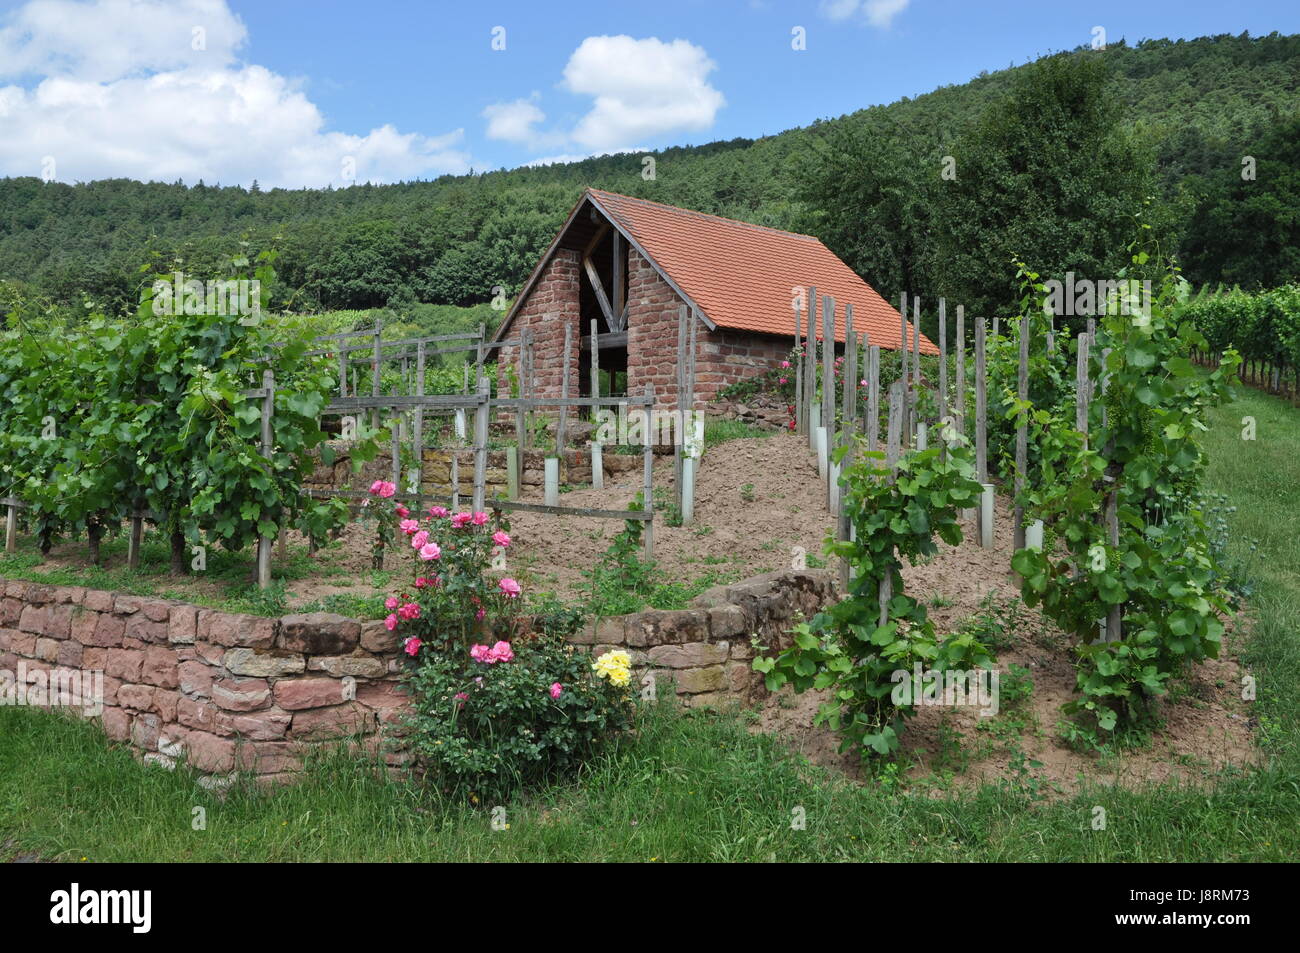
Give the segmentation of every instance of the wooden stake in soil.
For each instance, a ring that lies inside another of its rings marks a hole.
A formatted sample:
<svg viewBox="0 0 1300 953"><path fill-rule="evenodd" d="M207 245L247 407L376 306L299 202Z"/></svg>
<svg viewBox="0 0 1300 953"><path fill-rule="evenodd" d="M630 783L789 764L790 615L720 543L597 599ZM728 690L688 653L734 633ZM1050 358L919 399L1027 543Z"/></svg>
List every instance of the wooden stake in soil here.
<svg viewBox="0 0 1300 953"><path fill-rule="evenodd" d="M946 322L946 299L941 298L939 304L939 348L940 352L939 365L939 407L941 456L946 460L947 448L946 436L951 423L948 417L948 392Z"/></svg>
<svg viewBox="0 0 1300 953"><path fill-rule="evenodd" d="M909 341L907 322L908 308L908 296L906 292L900 292L900 344L898 352L899 362L899 379L903 382L902 391L904 406L904 414L903 429L910 433L910 424L907 419L907 409L910 405L910 390L909 379L910 361L908 357Z"/></svg>
<svg viewBox="0 0 1300 953"><path fill-rule="evenodd" d="M268 369L263 372L262 387L264 392L261 416L261 455L269 460L274 450L274 441L272 420L274 409L274 399L275 381L273 372ZM271 551L272 543L269 537L259 534L257 538L257 584L260 589L267 589L271 583Z"/></svg>
<svg viewBox="0 0 1300 953"><path fill-rule="evenodd" d="M879 346L870 346L868 353L868 371L867 378L868 382L866 430L868 450L873 451L879 450L879 401L880 379L880 354L881 350Z"/></svg>
<svg viewBox="0 0 1300 953"><path fill-rule="evenodd" d="M809 440L809 448L815 448L815 428L819 420L813 420L813 412L816 399L817 333L817 288L811 285L807 288L807 323L806 352L804 356L804 411L806 418L802 425Z"/></svg>
<svg viewBox="0 0 1300 953"><path fill-rule="evenodd" d="M823 379L822 424L827 430L829 447L833 441L836 400L834 372L835 346L835 333L834 316L836 304L831 296L825 294L822 298L823 360Z"/></svg>
<svg viewBox="0 0 1300 953"><path fill-rule="evenodd" d="M676 378L676 387L675 402L679 421L684 419L684 399L686 368L686 348L688 307L682 304L678 310ZM681 512L682 500L682 481L683 472L682 459L683 455L682 434L679 428L674 441L674 493L677 510Z"/></svg>
<svg viewBox="0 0 1300 953"><path fill-rule="evenodd" d="M796 423L796 433L803 434L806 428L803 387L803 361L799 354L802 343L802 317L799 297L795 297L792 301L792 307L794 318L795 336L794 340L795 368L795 407L794 416Z"/></svg>
<svg viewBox="0 0 1300 953"><path fill-rule="evenodd" d="M1014 549L1019 550L1025 547L1024 507L1021 498L1025 488L1027 461L1027 415L1023 412L1018 415L1018 423L1016 433L1016 470L1014 484L1016 499L1014 513ZM1023 402L1028 398L1028 368L1030 325L1030 318L1027 312L1021 318L1020 327L1018 382L1018 399Z"/></svg>
<svg viewBox="0 0 1300 953"><path fill-rule="evenodd" d="M572 352L572 326L566 324L564 341L563 362L561 376L561 401L566 401L569 395L570 367ZM559 409L556 431L556 455L562 462L565 458L566 440L566 426L569 407L562 403Z"/></svg>
<svg viewBox="0 0 1300 953"><path fill-rule="evenodd" d="M1089 362L1090 340L1087 334L1079 334L1076 339L1077 352L1076 371L1076 429L1086 436L1088 432L1088 419L1090 399L1089 388Z"/></svg>
<svg viewBox="0 0 1300 953"><path fill-rule="evenodd" d="M486 494L486 478L489 431L490 399L490 381L481 377L478 383L479 402L475 412L474 441L474 470L473 507L475 511L485 510Z"/></svg>
<svg viewBox="0 0 1300 953"><path fill-rule="evenodd" d="M643 431L643 496L645 509L648 514L653 514L654 509L653 490L653 448L650 422L653 418L652 412L655 394L653 385L646 384L645 395L649 399L643 407L646 416ZM653 560L653 518L644 522L644 558L648 562Z"/></svg>
<svg viewBox="0 0 1300 953"><path fill-rule="evenodd" d="M600 380L598 330L598 320L592 319L590 323L590 397L595 398L600 397ZM599 440L593 440L591 445L592 485L594 489L604 489L603 461L603 453ZM598 421L597 408L592 409L593 424ZM592 432L596 437L599 433L599 426Z"/></svg>
<svg viewBox="0 0 1300 953"><path fill-rule="evenodd" d="M986 339L984 319L977 317L975 327L975 394L977 479L982 484L988 484L987 449L987 392L986 369Z"/></svg>
<svg viewBox="0 0 1300 953"><path fill-rule="evenodd" d="M955 425L957 432L964 436L965 410L965 325L964 306L958 304L956 322L956 383L955 406Z"/></svg>

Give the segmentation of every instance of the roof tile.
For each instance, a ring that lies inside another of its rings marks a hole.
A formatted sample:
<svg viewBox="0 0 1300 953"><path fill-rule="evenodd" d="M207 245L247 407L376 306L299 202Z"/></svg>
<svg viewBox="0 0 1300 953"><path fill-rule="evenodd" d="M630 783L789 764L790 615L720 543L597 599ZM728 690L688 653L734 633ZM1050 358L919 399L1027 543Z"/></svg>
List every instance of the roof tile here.
<svg viewBox="0 0 1300 953"><path fill-rule="evenodd" d="M661 269L717 326L789 336L794 335L793 298L807 285L815 286L819 296L829 295L836 301L835 340L845 341L845 304L853 303L855 333L867 332L871 344L896 350L900 342L901 314L815 237L788 232L595 189L586 190L591 200L629 233ZM919 346L922 353L938 355L938 348L922 333ZM914 332L908 321L909 340Z"/></svg>

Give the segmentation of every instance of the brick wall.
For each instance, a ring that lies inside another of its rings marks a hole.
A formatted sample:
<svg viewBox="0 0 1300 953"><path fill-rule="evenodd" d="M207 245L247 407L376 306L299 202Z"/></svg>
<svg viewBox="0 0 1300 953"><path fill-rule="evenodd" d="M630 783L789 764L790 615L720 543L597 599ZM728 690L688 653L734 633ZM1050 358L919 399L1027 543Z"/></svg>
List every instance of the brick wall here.
<svg viewBox="0 0 1300 953"><path fill-rule="evenodd" d="M566 324L574 329L570 362L570 394L577 395L579 388L579 365L581 342L578 332L580 317L579 295L581 268L578 251L561 248L557 250L542 272L505 334L508 339L519 339L524 329L533 331L534 397L558 397L561 391L563 355ZM519 355L516 347L500 348L498 374L499 393L506 396L510 393L505 367L513 367L519 372Z"/></svg>
<svg viewBox="0 0 1300 953"><path fill-rule="evenodd" d="M628 393L640 395L648 383L654 386L657 398L668 409L676 408L679 309L683 300L634 247L629 252L628 311ZM709 332L701 325L697 331L696 404L711 402L722 387L766 370L787 356L794 339L721 328Z"/></svg>

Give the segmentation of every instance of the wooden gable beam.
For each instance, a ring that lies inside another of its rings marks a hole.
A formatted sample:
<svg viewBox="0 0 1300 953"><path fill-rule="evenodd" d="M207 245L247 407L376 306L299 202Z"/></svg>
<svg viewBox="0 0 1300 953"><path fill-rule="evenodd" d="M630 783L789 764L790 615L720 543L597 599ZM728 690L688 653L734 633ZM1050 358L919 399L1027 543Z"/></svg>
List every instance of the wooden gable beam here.
<svg viewBox="0 0 1300 953"><path fill-rule="evenodd" d="M623 330L618 325L610 302L606 294L596 269L589 256L584 256L583 265L597 298L599 304L606 319L607 325L611 331Z"/></svg>

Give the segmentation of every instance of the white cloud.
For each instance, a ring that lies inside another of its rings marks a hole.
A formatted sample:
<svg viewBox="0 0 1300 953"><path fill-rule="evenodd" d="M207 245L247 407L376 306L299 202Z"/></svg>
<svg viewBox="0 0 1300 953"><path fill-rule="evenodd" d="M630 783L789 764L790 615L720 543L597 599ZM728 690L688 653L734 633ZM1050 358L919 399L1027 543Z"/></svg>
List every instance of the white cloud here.
<svg viewBox="0 0 1300 953"><path fill-rule="evenodd" d="M910 0L822 0L820 7L822 14L832 20L841 21L858 15L872 26L880 28L888 28L896 16L901 13L908 7Z"/></svg>
<svg viewBox="0 0 1300 953"><path fill-rule="evenodd" d="M481 113L488 121L486 133L489 138L521 143L531 142L539 133L534 127L545 120L545 114L533 101L538 97L535 92L532 98L515 100L511 102L491 104Z"/></svg>
<svg viewBox="0 0 1300 953"><path fill-rule="evenodd" d="M626 35L586 37L565 66L563 85L572 92L596 97L592 108L576 125L571 137L582 146L606 151L627 148L627 144L677 130L704 130L712 125L718 110L726 103L722 94L708 83L708 74L717 67L702 48L680 39L666 43L654 37L638 40Z"/></svg>
<svg viewBox="0 0 1300 953"><path fill-rule="evenodd" d="M349 184L353 181L390 181L469 170L469 156L461 149L462 129L435 137L400 132L388 124L359 135L327 130L325 119L296 82L260 66L239 64L236 54L246 40L247 31L222 0L91 0L32 0L0 23L0 78L37 77L36 86L0 85L0 175L41 175L46 156L54 159L54 176L63 182L113 177L169 181L238 183L293 187ZM203 28L202 49L194 50L195 27Z"/></svg>

